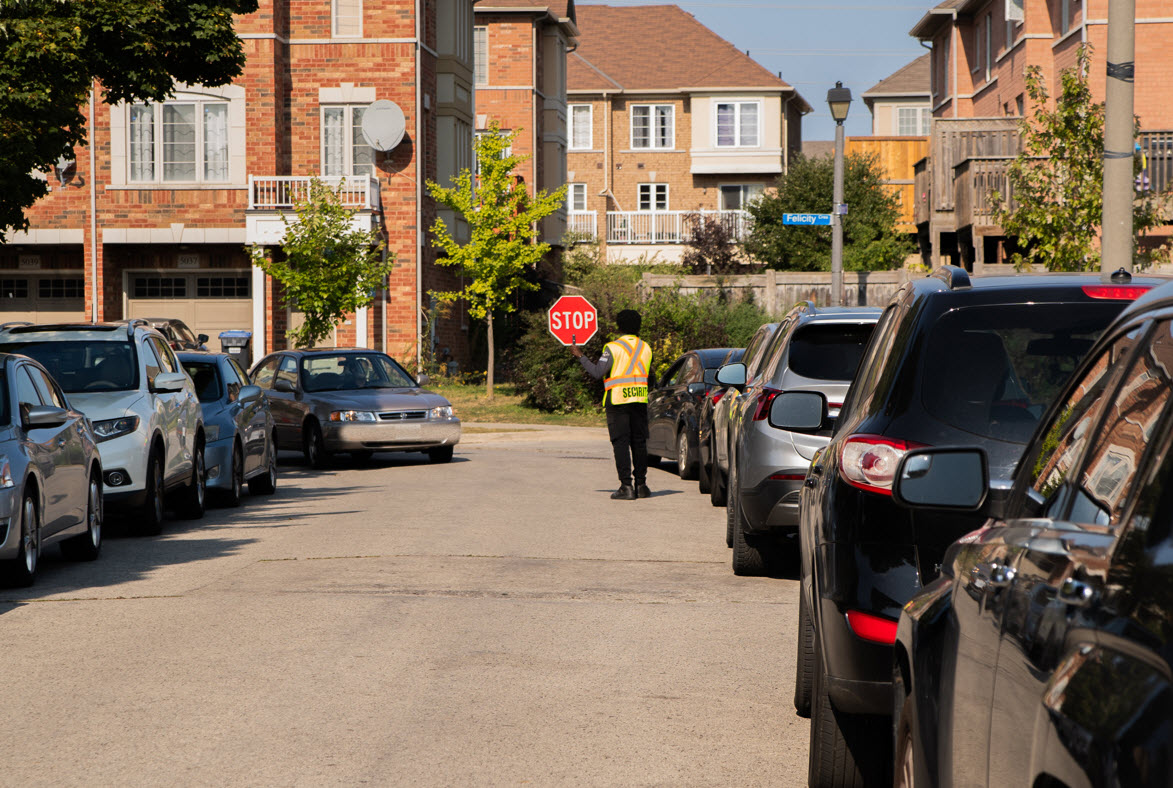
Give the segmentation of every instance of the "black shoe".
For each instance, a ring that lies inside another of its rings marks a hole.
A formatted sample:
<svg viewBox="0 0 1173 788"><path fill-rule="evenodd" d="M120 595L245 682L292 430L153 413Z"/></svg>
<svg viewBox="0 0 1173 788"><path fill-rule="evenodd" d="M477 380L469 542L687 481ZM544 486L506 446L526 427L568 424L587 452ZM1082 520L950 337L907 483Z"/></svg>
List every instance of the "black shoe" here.
<svg viewBox="0 0 1173 788"><path fill-rule="evenodd" d="M610 497L615 500L635 500L637 496L634 489L631 485L625 484L619 487Z"/></svg>
<svg viewBox="0 0 1173 788"><path fill-rule="evenodd" d="M651 498L651 492L646 484L641 484L636 487L636 498Z"/></svg>

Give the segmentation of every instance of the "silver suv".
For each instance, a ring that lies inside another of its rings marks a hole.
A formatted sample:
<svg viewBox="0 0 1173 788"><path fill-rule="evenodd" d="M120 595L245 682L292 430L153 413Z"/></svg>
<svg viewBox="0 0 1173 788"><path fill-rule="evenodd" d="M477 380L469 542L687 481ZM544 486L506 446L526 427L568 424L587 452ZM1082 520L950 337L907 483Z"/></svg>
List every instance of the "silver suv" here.
<svg viewBox="0 0 1173 788"><path fill-rule="evenodd" d="M728 444L727 543L733 548L732 565L735 575L762 574L784 541L792 542L797 535L800 494L809 464L817 451L829 442L833 424L882 309L864 307L818 308L811 302L801 302L782 319L766 350L758 373L747 385L745 364L728 364L718 372L718 383L746 388L732 404L728 420ZM787 421L775 417L787 408L787 393L813 391L825 395L828 410L809 428L783 429L773 425Z"/></svg>
<svg viewBox="0 0 1173 788"><path fill-rule="evenodd" d="M132 529L141 534L158 534L164 521L165 494L179 516L192 520L204 515L206 491L205 438L201 407L192 382L176 358L165 337L142 319L117 323L8 326L0 330L0 351L26 355L38 361L62 387L71 405L86 414L93 426L103 467L104 501L109 508L130 509Z"/></svg>

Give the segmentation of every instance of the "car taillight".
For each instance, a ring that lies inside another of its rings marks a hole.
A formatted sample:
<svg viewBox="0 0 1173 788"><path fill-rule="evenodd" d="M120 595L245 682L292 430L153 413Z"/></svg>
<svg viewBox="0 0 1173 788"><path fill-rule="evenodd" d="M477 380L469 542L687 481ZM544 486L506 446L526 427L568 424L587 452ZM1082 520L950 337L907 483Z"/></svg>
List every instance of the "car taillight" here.
<svg viewBox="0 0 1173 788"><path fill-rule="evenodd" d="M724 389L715 389L711 394L711 401L714 406L719 402L723 395L725 391Z"/></svg>
<svg viewBox="0 0 1173 788"><path fill-rule="evenodd" d="M753 417L753 421L760 421L767 418L771 404L775 397L782 392L778 390L764 387L758 397L755 410Z"/></svg>
<svg viewBox="0 0 1173 788"><path fill-rule="evenodd" d="M849 609L847 613L848 623L854 634L865 640L890 645L895 643L897 632L897 622L892 620Z"/></svg>
<svg viewBox="0 0 1173 788"><path fill-rule="evenodd" d="M844 481L858 488L890 496L896 470L901 460L908 451L922 445L871 435L860 434L847 437L840 450L839 472Z"/></svg>
<svg viewBox="0 0 1173 788"><path fill-rule="evenodd" d="M1083 292L1090 298L1112 300L1134 300L1145 294L1150 288L1146 286L1118 286L1096 285L1087 285L1082 288Z"/></svg>

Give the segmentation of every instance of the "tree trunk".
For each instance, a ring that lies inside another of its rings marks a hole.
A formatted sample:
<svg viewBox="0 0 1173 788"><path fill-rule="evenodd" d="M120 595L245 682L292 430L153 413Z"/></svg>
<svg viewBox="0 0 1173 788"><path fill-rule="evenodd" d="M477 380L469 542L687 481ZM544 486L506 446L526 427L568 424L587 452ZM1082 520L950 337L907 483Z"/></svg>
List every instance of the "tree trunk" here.
<svg viewBox="0 0 1173 788"><path fill-rule="evenodd" d="M494 388L493 384L494 378L495 350L494 340L493 317L492 310L487 310L487 332L488 354L486 389L487 398L490 402L494 400Z"/></svg>

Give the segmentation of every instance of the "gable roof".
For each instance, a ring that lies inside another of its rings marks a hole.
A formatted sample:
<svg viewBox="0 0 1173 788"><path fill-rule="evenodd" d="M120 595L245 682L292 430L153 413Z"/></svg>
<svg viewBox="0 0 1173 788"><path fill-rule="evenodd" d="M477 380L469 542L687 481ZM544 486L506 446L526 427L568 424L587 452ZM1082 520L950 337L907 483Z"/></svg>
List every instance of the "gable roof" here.
<svg viewBox="0 0 1173 788"><path fill-rule="evenodd" d="M922 40L932 38L940 27L948 23L950 18L960 13L961 8L968 0L944 0L927 12L910 31L911 36Z"/></svg>
<svg viewBox="0 0 1173 788"><path fill-rule="evenodd" d="M689 89L751 88L790 92L795 89L675 5L658 5L617 7L601 5L582 5L577 10L577 22L580 33L580 45L568 60L568 92L622 91L633 92Z"/></svg>
<svg viewBox="0 0 1173 788"><path fill-rule="evenodd" d="M576 10L574 0L478 0L474 6L474 12L505 12L546 13L559 22L568 22L576 26Z"/></svg>
<svg viewBox="0 0 1173 788"><path fill-rule="evenodd" d="M866 104L877 98L904 96L930 96L930 52L922 55L904 66L862 94Z"/></svg>

